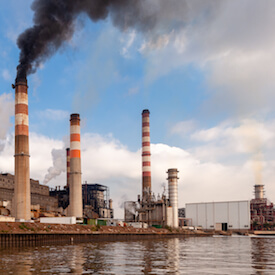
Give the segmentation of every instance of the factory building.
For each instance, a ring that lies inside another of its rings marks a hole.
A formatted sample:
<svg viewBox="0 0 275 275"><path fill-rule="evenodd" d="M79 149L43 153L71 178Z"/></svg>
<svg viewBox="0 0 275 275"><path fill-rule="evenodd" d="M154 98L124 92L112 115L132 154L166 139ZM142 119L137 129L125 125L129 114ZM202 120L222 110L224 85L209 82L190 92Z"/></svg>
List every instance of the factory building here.
<svg viewBox="0 0 275 275"><path fill-rule="evenodd" d="M254 191L255 195L254 199L246 201L213 202L205 203L194 203L186 204L186 217L185 219L188 223L188 225L199 226L203 227L204 229L227 230L249 229L254 230L275 230L275 212L274 205L268 199L264 197L264 186L260 184L254 186Z"/></svg>
<svg viewBox="0 0 275 275"><path fill-rule="evenodd" d="M83 203L84 207L83 211L83 215L87 218L114 218L114 213L112 203L112 199L109 199L109 188L106 186L99 184L90 184L84 183L86 184L82 185Z"/></svg>
<svg viewBox="0 0 275 275"><path fill-rule="evenodd" d="M151 161L150 138L150 119L149 117L150 113L148 109L142 111L142 196L138 195L138 201L128 201L124 203L124 218L125 222L139 222L148 224L150 226L169 226L177 228L179 224L178 223L178 169L168 169L168 190L169 192L168 199L165 194L156 198L152 192L151 181Z"/></svg>
<svg viewBox="0 0 275 275"><path fill-rule="evenodd" d="M221 230L225 231L230 230L235 230L250 229L250 201L249 200L245 201L235 201L217 202L195 203L186 203L186 217L189 221L191 226L201 227L205 229L217 230Z"/></svg>
<svg viewBox="0 0 275 275"><path fill-rule="evenodd" d="M114 213L112 199L109 198L109 187L99 184L90 184L86 183L82 185L82 192L83 218L114 218ZM70 188L66 188L62 189L58 188L52 189L50 191L50 195L58 200L58 206L63 208L64 210L68 207L70 198Z"/></svg>
<svg viewBox="0 0 275 275"><path fill-rule="evenodd" d="M56 198L49 196L49 187L44 185L39 184L39 181L30 179L30 195L31 201L30 205L31 213L31 217L37 217L42 214L46 212L59 212L58 205L58 201ZM13 213L12 203L14 198L15 181L15 177L11 174L7 173L0 173L0 204L2 208L1 212L4 215L12 215Z"/></svg>

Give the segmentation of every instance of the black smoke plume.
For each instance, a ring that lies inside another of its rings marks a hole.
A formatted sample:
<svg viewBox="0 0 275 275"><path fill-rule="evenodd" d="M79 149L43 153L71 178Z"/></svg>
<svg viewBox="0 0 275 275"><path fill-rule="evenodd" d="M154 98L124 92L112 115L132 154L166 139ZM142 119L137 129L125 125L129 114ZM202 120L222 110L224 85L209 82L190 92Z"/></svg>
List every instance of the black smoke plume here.
<svg viewBox="0 0 275 275"><path fill-rule="evenodd" d="M151 40L157 41L158 36L172 31L176 31L189 24L194 25L195 19L200 18L201 23L213 17L219 10L220 0L151 0L34 0L31 7L34 12L33 27L26 30L19 36L17 42L20 52L19 64L17 68L17 79L25 79L27 75L35 72L39 65L58 50L62 46L65 41L69 41L72 37L74 32L77 20L80 15L86 15L94 22L110 18L114 26L124 30L132 28L142 33Z"/></svg>
<svg viewBox="0 0 275 275"><path fill-rule="evenodd" d="M17 79L25 79L27 75L35 72L40 63L52 55L62 46L64 42L70 40L74 32L77 17L81 14L85 14L93 21L104 20L110 15L114 24L123 29L130 27L135 27L143 30L154 25L155 17L152 13L144 12L144 7L146 0L34 0L31 7L34 12L33 27L26 30L18 37L17 44L20 50L19 64L17 68Z"/></svg>

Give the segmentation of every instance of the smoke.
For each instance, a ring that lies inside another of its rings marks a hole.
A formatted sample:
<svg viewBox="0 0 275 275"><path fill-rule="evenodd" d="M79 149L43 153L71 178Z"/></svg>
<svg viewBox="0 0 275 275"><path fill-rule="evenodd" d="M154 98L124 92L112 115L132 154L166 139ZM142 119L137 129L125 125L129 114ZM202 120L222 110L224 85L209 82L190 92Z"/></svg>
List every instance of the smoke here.
<svg viewBox="0 0 275 275"><path fill-rule="evenodd" d="M144 18L139 11L141 6L146 1L136 0L129 1L127 0L76 0L35 0L31 7L34 12L34 26L26 30L18 37L17 44L20 50L19 64L17 68L17 79L25 78L29 74L34 73L40 64L46 59L52 55L62 46L64 41L69 41L74 33L77 17L84 12L93 22L106 19L110 12L113 14L113 20L116 25L125 28L135 24L139 19L141 25L153 24L154 18L150 17Z"/></svg>
<svg viewBox="0 0 275 275"><path fill-rule="evenodd" d="M263 160L263 152L262 154L263 142L261 136L261 128L260 124L253 120L245 120L243 125L239 128L239 134L242 139L243 144L244 148L244 151L250 154L251 154L252 160L252 168L254 173L255 179L255 184L262 184L262 180Z"/></svg>
<svg viewBox="0 0 275 275"><path fill-rule="evenodd" d="M51 180L58 176L63 172L65 172L66 162L65 153L65 149L53 149L51 153L52 154L53 166L48 169L48 173L46 174L44 179L43 184L46 184Z"/></svg>
<svg viewBox="0 0 275 275"><path fill-rule="evenodd" d="M19 64L17 68L17 79L25 78L29 74L34 73L40 64L62 47L64 42L70 40L74 33L78 18L82 15L86 15L94 22L105 19L109 17L114 25L122 30L134 29L145 34L149 34L151 41L158 41L160 36L185 25L186 21L193 20L195 15L205 13L205 8L207 8L209 14L217 9L219 1L215 0L207 1L199 0L195 1L177 0L164 1L150 0L57 0L34 0L31 7L34 12L33 26L25 31L18 37L17 44L20 50Z"/></svg>

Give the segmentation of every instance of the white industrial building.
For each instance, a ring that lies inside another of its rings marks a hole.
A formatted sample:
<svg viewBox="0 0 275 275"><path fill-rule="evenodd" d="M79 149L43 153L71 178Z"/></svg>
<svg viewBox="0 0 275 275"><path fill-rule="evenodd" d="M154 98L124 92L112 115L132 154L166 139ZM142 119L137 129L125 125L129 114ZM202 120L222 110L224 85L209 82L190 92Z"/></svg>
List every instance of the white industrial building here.
<svg viewBox="0 0 275 275"><path fill-rule="evenodd" d="M231 230L250 229L250 201L248 200L246 201L238 201L216 202L196 203L192 203L186 204L186 219L189 220L189 225L195 226L199 226L205 229L225 230L223 231Z"/></svg>

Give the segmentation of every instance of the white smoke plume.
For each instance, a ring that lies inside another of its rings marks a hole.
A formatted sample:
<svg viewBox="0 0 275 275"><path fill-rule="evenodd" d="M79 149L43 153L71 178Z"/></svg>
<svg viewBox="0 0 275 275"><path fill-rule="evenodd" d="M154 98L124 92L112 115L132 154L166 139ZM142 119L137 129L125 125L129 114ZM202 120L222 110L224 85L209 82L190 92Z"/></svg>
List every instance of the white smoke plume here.
<svg viewBox="0 0 275 275"><path fill-rule="evenodd" d="M255 184L262 184L262 180L263 160L263 152L262 154L263 146L261 136L261 125L254 120L245 120L239 129L239 134L243 144L244 150L246 152L251 155L252 161L252 168L254 173L255 179Z"/></svg>
<svg viewBox="0 0 275 275"><path fill-rule="evenodd" d="M44 179L43 184L47 184L50 181L58 176L63 172L65 172L66 164L66 160L65 149L61 148L63 149L53 149L51 153L52 154L53 166L48 169L48 173L46 174Z"/></svg>

